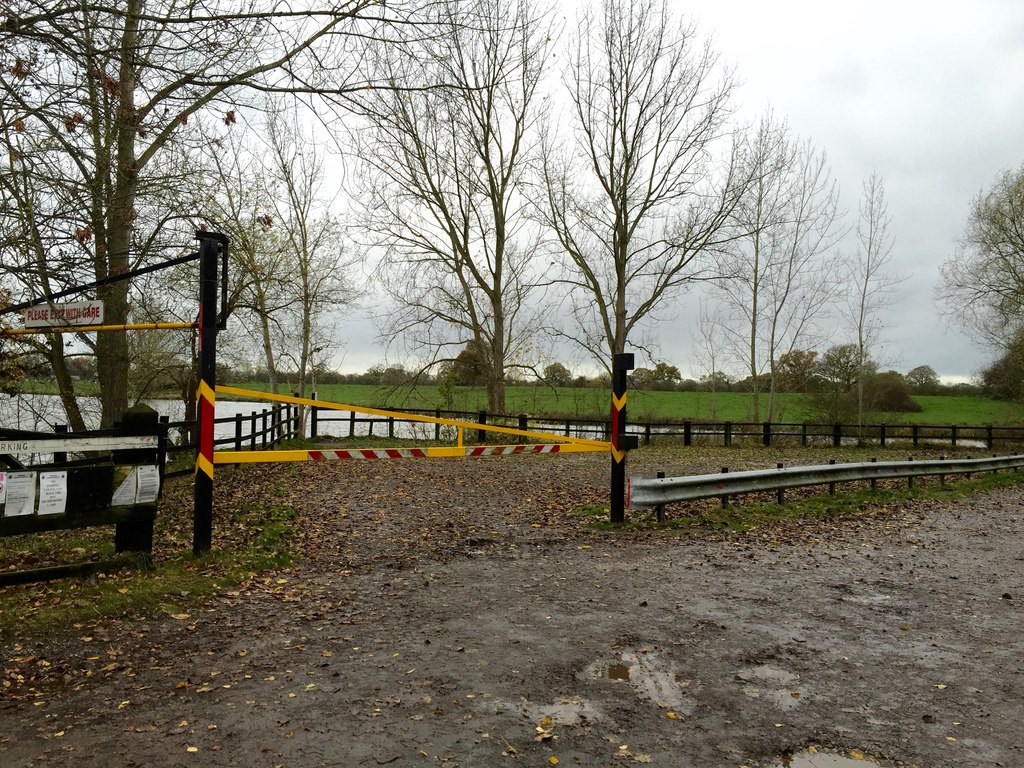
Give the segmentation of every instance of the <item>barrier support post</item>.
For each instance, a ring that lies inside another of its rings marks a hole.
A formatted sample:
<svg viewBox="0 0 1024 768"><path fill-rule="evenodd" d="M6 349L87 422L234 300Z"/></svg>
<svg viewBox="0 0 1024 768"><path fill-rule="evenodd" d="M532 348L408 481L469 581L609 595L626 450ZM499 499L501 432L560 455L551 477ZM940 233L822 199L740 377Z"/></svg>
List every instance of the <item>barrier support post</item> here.
<svg viewBox="0 0 1024 768"><path fill-rule="evenodd" d="M633 353L614 354L612 372L612 397L610 438L612 458L611 465L610 519L611 523L623 523L625 518L626 474L626 452L637 447L638 437L626 435L627 416L626 411L628 371L634 369L635 357Z"/></svg>
<svg viewBox="0 0 1024 768"><path fill-rule="evenodd" d="M197 556L210 550L212 545L212 523L214 460L213 456L216 378L216 359L218 284L218 256L227 254L228 238L219 233L198 232L196 236L199 241L200 283L198 330L199 341L198 358L198 448L195 469L193 537L193 554Z"/></svg>

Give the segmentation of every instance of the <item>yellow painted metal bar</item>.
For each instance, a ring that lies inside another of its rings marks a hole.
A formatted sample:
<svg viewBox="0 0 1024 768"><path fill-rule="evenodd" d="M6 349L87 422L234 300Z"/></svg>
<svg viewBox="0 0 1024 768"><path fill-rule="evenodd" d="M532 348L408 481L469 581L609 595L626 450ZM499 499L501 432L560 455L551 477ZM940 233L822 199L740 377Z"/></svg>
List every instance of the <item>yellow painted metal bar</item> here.
<svg viewBox="0 0 1024 768"><path fill-rule="evenodd" d="M310 452L321 453L335 450L356 453L363 451L384 451L389 449L375 448L369 449L347 448L322 448L314 451L297 449L293 450L219 451L214 452L214 464L234 464L290 462L301 462L308 461ZM426 458L476 458L471 455L472 447L458 446L454 447L434 446L421 449L426 452ZM557 452L545 453L533 453L526 451L516 455L522 456L531 455L551 455L555 453L576 453L603 452L608 450L608 444L597 445L559 444ZM480 446L488 449L495 450L505 447L520 447L518 446ZM341 460L362 460L354 458ZM384 458L370 460L389 460Z"/></svg>
<svg viewBox="0 0 1024 768"><path fill-rule="evenodd" d="M565 444L576 444L608 449L610 443L602 441L572 437L550 433L521 430L514 428L426 416L354 405L329 402L218 385L217 389L218 393L238 396L253 399L260 399L337 410L352 411L387 417L393 417L403 420L452 426L460 429L460 439L462 429L473 429L534 439L541 442L549 442Z"/></svg>
<svg viewBox="0 0 1024 768"><path fill-rule="evenodd" d="M192 322L155 322L153 323L139 323L104 325L51 327L12 329L6 329L4 332L10 335L42 334L49 333L74 333L100 331L164 330L177 329L196 329L196 324Z"/></svg>

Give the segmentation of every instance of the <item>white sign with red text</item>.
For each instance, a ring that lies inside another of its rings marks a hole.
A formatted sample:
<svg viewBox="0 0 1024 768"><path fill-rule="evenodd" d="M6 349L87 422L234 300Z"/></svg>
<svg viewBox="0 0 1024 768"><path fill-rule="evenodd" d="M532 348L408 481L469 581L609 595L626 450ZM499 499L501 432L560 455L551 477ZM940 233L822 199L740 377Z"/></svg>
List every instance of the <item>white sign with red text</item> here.
<svg viewBox="0 0 1024 768"><path fill-rule="evenodd" d="M101 325L103 321L104 309L102 301L90 301L86 302L73 302L58 304L41 304L22 310L25 328L32 328Z"/></svg>

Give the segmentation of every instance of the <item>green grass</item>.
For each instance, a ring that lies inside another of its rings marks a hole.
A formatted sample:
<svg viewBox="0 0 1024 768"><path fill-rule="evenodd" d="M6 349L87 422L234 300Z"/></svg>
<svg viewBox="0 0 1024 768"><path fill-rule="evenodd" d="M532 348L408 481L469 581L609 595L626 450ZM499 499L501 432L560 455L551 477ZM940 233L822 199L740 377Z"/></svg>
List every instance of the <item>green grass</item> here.
<svg viewBox="0 0 1024 768"><path fill-rule="evenodd" d="M245 582L258 573L287 567L292 562L296 511L283 500L286 484L280 479L251 497L255 500L238 502L218 525L216 550L197 559L191 555L190 483L180 481L161 505L153 538L157 545L152 569L128 568L123 557L115 558L115 565L89 578L73 578L0 588L0 643L74 627L85 627L97 619L159 613L185 614L196 601ZM111 526L0 539L0 564L13 571L43 566L114 559Z"/></svg>
<svg viewBox="0 0 1024 768"><path fill-rule="evenodd" d="M697 420L742 422L750 420L751 397L748 393L730 392L710 393L704 392L630 391L628 403L629 418L632 422ZM432 385L398 389L373 385L343 384L318 386L318 399L331 402L378 407L456 410L475 412L486 409L486 391L478 387L457 387L454 400L450 405L446 405L438 388ZM1007 425L1024 424L1024 404L979 397L919 396L914 398L923 408L922 412L901 414L875 413L870 415L868 422L947 425ZM606 389L530 386L510 386L506 392L506 413L524 413L534 416L555 415L583 418L606 418L610 408L610 394ZM785 393L777 396L776 421L797 423L817 421L808 407L806 395ZM259 391L267 391L266 384L247 382L238 386ZM762 414L768 399L762 396Z"/></svg>
<svg viewBox="0 0 1024 768"><path fill-rule="evenodd" d="M628 411L632 422L693 420L742 422L751 420L751 395L739 392L681 392L632 390L629 394ZM317 384L319 399L336 403L402 409L435 409L477 412L487 409L486 390L481 387L456 387L453 400L447 403L438 386L394 387L360 384ZM871 413L867 423L892 423L950 425L1024 425L1024 404L979 397L914 396L923 409L920 413ZM610 409L610 395L607 389L534 386L509 386L506 391L506 413L581 418L606 418ZM808 397L802 394L782 393L777 395L774 421L797 423L819 421L808 406ZM54 382L26 381L26 391L55 394ZM266 392L270 388L262 382L231 382L232 386ZM97 395L95 382L77 382L83 395ZM767 409L767 396L761 396L761 414ZM290 395L289 386L283 385L279 391Z"/></svg>

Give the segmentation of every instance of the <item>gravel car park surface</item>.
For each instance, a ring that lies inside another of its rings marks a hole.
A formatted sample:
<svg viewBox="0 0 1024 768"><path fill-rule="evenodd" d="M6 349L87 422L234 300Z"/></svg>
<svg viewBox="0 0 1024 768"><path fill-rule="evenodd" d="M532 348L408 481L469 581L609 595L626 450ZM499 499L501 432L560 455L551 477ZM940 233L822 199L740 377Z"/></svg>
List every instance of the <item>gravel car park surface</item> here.
<svg viewBox="0 0 1024 768"><path fill-rule="evenodd" d="M265 575L183 611L136 619L114 619L4 646L4 686L0 691L0 761L3 765L146 766L750 766L1024 766L1024 488L1015 486L960 502L923 502L812 523L786 523L741 534L692 535L681 529L596 530L575 509L600 502L607 492L607 456L568 455L463 461L343 462L225 471L222 488L236 494L274 477L285 484L298 515L300 557L289 569ZM694 469L639 451L632 471Z"/></svg>

